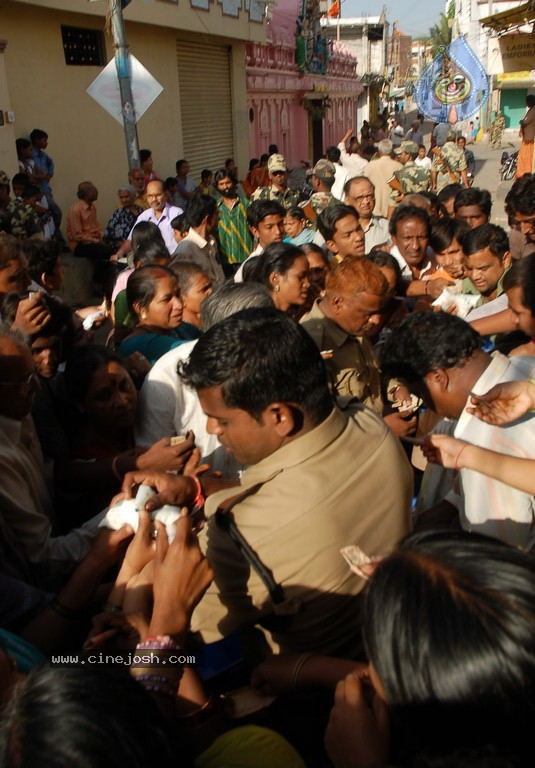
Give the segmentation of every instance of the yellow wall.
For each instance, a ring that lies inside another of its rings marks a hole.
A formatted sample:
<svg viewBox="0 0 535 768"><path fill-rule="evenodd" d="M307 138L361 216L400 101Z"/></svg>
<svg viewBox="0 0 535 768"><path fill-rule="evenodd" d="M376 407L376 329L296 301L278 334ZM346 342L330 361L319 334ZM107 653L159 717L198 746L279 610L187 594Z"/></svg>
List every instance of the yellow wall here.
<svg viewBox="0 0 535 768"><path fill-rule="evenodd" d="M100 222L103 226L116 205L116 188L127 180L128 169L122 127L84 91L100 72L100 67L66 66L63 55L60 24L94 28L103 27L103 19L34 6L19 2L10 2L0 9L2 35L8 42L5 53L0 55L0 99L4 100L3 87L7 87L16 120L13 131L0 127L0 159L4 159L8 173L16 164L13 137L26 136L35 126L49 133L49 153L56 162L56 174L52 182L55 198L65 212L75 199L76 185L83 180L92 180L99 190L98 208ZM176 59L176 40L181 38L200 41L225 43L232 46L233 117L235 141L234 155L239 166L246 169L249 160L244 44L235 40L191 33L135 23L127 23L126 32L131 51L163 86L164 90L138 123L139 146L152 149L156 171L163 177L174 174L175 160L182 156L179 88ZM147 15L161 3L144 4L134 0ZM106 37L106 56L109 61L114 54L111 39ZM5 67L7 84L3 85L2 63ZM83 4L86 9L103 3ZM212 12L203 14L206 20L212 16ZM178 12L177 7L164 7Z"/></svg>
<svg viewBox="0 0 535 768"><path fill-rule="evenodd" d="M263 22L251 21L248 12L243 9L245 2L241 0L242 7L237 17L224 13L222 0L210 0L210 11L192 8L188 0L132 0L123 13L125 20L166 27L204 34L210 34L243 40L260 41L266 40ZM62 14L73 12L90 16L104 16L107 4L106 0L99 0L91 2L87 0L10 0L1 0L0 5L5 2L59 10Z"/></svg>
<svg viewBox="0 0 535 768"><path fill-rule="evenodd" d="M7 122L7 114L12 108L5 64L5 41L3 38L0 42L0 112L2 112L4 119L4 125L0 126L0 170L4 171L10 178L17 170L17 163L16 154L14 151L14 143L16 138L15 129L15 125Z"/></svg>

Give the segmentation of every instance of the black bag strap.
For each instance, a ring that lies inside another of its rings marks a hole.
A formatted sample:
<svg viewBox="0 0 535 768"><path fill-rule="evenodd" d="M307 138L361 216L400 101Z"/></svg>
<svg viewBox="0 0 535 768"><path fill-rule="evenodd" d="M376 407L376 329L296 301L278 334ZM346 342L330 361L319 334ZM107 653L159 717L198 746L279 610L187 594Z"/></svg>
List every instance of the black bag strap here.
<svg viewBox="0 0 535 768"><path fill-rule="evenodd" d="M255 494L262 487L263 483L259 483L228 500L218 507L215 514L215 520L218 527L229 535L245 559L261 579L268 592L273 603L278 606L285 601L285 597L283 587L275 581L272 571L267 567L243 535L236 524L232 511L234 507L245 499Z"/></svg>

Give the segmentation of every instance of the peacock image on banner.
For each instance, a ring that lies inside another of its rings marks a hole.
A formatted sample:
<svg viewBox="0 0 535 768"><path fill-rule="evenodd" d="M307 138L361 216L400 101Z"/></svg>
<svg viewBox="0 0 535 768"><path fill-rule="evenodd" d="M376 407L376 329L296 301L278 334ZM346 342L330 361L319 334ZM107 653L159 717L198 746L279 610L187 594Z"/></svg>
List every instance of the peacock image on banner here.
<svg viewBox="0 0 535 768"><path fill-rule="evenodd" d="M416 83L414 94L414 99L419 110L425 117L435 122L454 124L469 118L480 110L487 100L490 86L489 77L473 50L462 35L449 44L426 68Z"/></svg>

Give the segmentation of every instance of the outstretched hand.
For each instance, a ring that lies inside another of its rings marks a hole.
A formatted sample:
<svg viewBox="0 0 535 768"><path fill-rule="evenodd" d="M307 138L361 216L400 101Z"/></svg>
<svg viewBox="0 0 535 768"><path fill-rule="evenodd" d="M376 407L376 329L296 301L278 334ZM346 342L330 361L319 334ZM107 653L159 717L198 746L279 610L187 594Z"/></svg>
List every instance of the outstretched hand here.
<svg viewBox="0 0 535 768"><path fill-rule="evenodd" d="M440 434L432 434L426 438L421 447L423 453L429 462L439 464L448 469L460 469L462 466L460 460L461 454L464 449L469 444L465 441L454 438L448 435Z"/></svg>
<svg viewBox="0 0 535 768"><path fill-rule="evenodd" d="M189 477L175 475L164 472L148 471L128 472L123 479L122 494L114 500L134 498L138 486L147 485L155 490L156 494L148 499L144 509L151 512L167 504L177 506L187 505L195 500L197 493L197 484Z"/></svg>
<svg viewBox="0 0 535 768"><path fill-rule="evenodd" d="M141 470L181 471L188 462L194 449L194 437L192 433L182 442L177 444L173 444L173 440L168 437L162 438L153 444L145 451L138 456L136 462L136 467Z"/></svg>
<svg viewBox="0 0 535 768"><path fill-rule="evenodd" d="M471 395L471 405L467 407L468 412L487 423L494 425L502 425L512 422L524 415L535 406L535 384L528 382L506 382L495 386L484 395Z"/></svg>
<svg viewBox="0 0 535 768"><path fill-rule="evenodd" d="M170 634L176 636L183 635L188 629L193 611L214 578L213 572L201 551L196 537L192 530L192 521L184 508L181 516L175 523L176 534L173 542L169 544L165 528L160 522L155 523L157 532L156 551L154 561L153 586L154 606L150 629L150 635Z"/></svg>

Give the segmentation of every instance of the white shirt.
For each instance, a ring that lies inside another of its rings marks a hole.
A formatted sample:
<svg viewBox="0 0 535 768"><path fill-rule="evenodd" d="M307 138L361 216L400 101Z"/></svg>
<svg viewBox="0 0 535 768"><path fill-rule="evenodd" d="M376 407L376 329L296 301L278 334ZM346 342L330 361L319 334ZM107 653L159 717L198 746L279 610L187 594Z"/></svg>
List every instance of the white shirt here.
<svg viewBox="0 0 535 768"><path fill-rule="evenodd" d="M374 246L376 246L391 242L391 237L389 231L389 223L387 219L383 217L373 215L368 225L364 230L365 234L365 245L366 253L369 253Z"/></svg>
<svg viewBox="0 0 535 768"><path fill-rule="evenodd" d="M421 167L427 170L431 170L432 162L430 158L426 156L422 158L417 157L414 162L416 166Z"/></svg>
<svg viewBox="0 0 535 768"><path fill-rule="evenodd" d="M466 530L479 532L502 540L514 546L528 549L535 539L535 497L473 470L461 469L459 473L460 482L457 491L452 491L446 498L458 508L462 527ZM469 413L464 409L455 427L454 436L484 448L508 455L535 459L535 413L529 413L514 422L503 427L489 425ZM484 394L497 383L535 378L535 358L521 356L510 358L495 352L490 363L473 387L474 394Z"/></svg>
<svg viewBox="0 0 535 768"><path fill-rule="evenodd" d="M170 254L172 255L177 245L174 235L174 231L171 225L171 221L177 216L183 213L183 209L167 204L158 218L152 208L148 208L139 215L127 239L131 241L133 230L137 224L144 221L148 221L156 224L161 232L167 248Z"/></svg>
<svg viewBox="0 0 535 768"><path fill-rule="evenodd" d="M409 283L415 279L409 265L401 254L397 246L393 246L390 250L391 255L396 259L401 269L401 275L404 282ZM429 247L427 250L427 260L420 270L420 277L417 279L425 280L433 272L434 266L431 260L430 256L433 252Z"/></svg>
<svg viewBox="0 0 535 768"><path fill-rule="evenodd" d="M222 472L227 479L236 477L241 466L237 464L234 458L220 443L216 436L209 434L206 429L207 418L202 409L196 392L185 386L177 372L178 364L188 359L197 340L193 340L171 350L156 361L146 377L139 396L136 430L136 445L149 446L163 437L186 434L189 429L195 433L195 443L202 455L202 461L208 463L213 470Z"/></svg>
<svg viewBox="0 0 535 768"><path fill-rule="evenodd" d="M466 318L468 323L478 319L489 316L505 310L509 307L507 293L504 293L492 300L470 310Z"/></svg>
<svg viewBox="0 0 535 768"><path fill-rule="evenodd" d="M259 243L254 250L242 263L237 271L234 276L234 282L240 283L243 282L243 268L246 263L254 257L263 254L264 249Z"/></svg>
<svg viewBox="0 0 535 768"><path fill-rule="evenodd" d="M343 201L344 197L343 189L347 179L349 179L347 169L337 163L334 163L335 169L335 181L331 190L331 194L336 198L341 201Z"/></svg>
<svg viewBox="0 0 535 768"><path fill-rule="evenodd" d="M340 149L341 155L340 159L342 166L346 169L348 178L352 178L356 176L364 175L364 172L368 164L368 161L359 155L354 153L348 153L344 142L340 142L337 149Z"/></svg>

